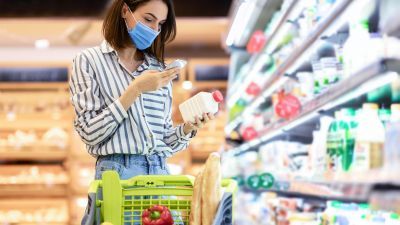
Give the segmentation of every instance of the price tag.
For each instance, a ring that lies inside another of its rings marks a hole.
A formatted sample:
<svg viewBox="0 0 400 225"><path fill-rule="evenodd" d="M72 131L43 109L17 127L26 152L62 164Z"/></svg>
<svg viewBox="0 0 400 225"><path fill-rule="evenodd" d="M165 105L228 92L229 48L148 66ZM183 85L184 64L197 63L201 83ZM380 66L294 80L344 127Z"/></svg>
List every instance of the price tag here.
<svg viewBox="0 0 400 225"><path fill-rule="evenodd" d="M251 127L245 127L243 131L242 136L245 141L248 141L253 139L257 137L258 135L257 130L256 132L255 128Z"/></svg>
<svg viewBox="0 0 400 225"><path fill-rule="evenodd" d="M247 45L247 51L250 53L257 53L261 51L264 46L266 42L266 38L264 34L261 30L256 30L252 35Z"/></svg>
<svg viewBox="0 0 400 225"><path fill-rule="evenodd" d="M272 188L275 182L275 180L274 176L270 173L264 173L259 175L260 179L260 184L262 188L268 189Z"/></svg>
<svg viewBox="0 0 400 225"><path fill-rule="evenodd" d="M247 181L247 185L250 189L254 189L255 190L260 188L260 177L257 175L253 175L249 177L248 177Z"/></svg>
<svg viewBox="0 0 400 225"><path fill-rule="evenodd" d="M250 95L255 96L259 95L259 94L261 91L261 89L259 85L254 82L251 82L247 88L246 91L246 93Z"/></svg>
<svg viewBox="0 0 400 225"><path fill-rule="evenodd" d="M280 98L278 102L275 107L275 111L278 116L285 119L290 119L296 116L300 113L301 105L300 100L299 102L298 98L291 94L287 94Z"/></svg>

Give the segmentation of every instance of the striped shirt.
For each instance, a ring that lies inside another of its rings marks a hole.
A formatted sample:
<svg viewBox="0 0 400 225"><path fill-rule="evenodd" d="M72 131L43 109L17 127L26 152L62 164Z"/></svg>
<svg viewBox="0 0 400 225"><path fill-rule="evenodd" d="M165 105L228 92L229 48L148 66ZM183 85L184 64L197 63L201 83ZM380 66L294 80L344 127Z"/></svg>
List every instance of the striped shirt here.
<svg viewBox="0 0 400 225"><path fill-rule="evenodd" d="M131 74L121 63L117 53L107 42L103 41L102 45L87 49L77 54L73 62L72 74L70 80L70 86L71 100L74 107L76 116L74 122L75 129L87 147L88 152L93 156L115 154L133 154L150 155L155 154L164 157L168 157L181 150L186 149L192 134L184 135L183 124L174 128L171 117L172 107L172 82L158 90L141 94L128 110L124 109L119 99L132 81L144 71L148 69L163 70L164 66L156 59L146 54L143 63Z"/></svg>

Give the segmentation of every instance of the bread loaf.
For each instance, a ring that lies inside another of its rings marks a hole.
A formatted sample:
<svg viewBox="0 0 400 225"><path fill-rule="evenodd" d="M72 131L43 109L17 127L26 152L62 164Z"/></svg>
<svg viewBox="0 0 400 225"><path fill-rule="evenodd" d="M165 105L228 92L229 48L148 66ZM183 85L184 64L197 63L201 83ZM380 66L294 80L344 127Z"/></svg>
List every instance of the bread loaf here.
<svg viewBox="0 0 400 225"><path fill-rule="evenodd" d="M202 192L202 208L201 212L202 216L202 225L212 225L216 213L218 208L219 203L221 199L221 172L220 155L217 153L212 153L207 160L204 169L203 173Z"/></svg>
<svg viewBox="0 0 400 225"><path fill-rule="evenodd" d="M202 206L201 201L202 187L203 175L203 171L201 171L196 177L194 185L193 196L192 195L191 207L190 220L189 224L192 225L202 225L201 221L202 217L201 215Z"/></svg>

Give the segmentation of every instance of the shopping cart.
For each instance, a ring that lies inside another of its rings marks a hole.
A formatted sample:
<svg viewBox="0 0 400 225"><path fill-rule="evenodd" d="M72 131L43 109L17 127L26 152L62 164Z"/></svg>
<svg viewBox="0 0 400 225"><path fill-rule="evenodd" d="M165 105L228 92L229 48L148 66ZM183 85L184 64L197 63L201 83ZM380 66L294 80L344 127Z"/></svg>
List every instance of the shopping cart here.
<svg viewBox="0 0 400 225"><path fill-rule="evenodd" d="M137 176L127 180L120 180L118 174L114 171L105 171L102 176L102 180L96 180L91 183L88 195L88 205L84 217L82 221L82 225L98 225L104 222L109 222L114 225L133 225L142 224L141 219L141 215L144 210L154 205L162 205L169 208L173 216L175 225L189 225L189 219L193 190L194 178L190 176L162 175L161 176L155 175ZM225 179L221 181L224 193L217 212L213 225L233 225L233 206L234 196L237 186L235 180Z"/></svg>

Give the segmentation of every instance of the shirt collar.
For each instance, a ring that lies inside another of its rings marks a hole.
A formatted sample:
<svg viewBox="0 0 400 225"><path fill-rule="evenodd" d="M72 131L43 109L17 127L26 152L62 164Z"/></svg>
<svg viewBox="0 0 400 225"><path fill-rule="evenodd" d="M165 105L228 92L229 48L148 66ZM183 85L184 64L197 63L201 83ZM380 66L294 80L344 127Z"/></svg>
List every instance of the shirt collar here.
<svg viewBox="0 0 400 225"><path fill-rule="evenodd" d="M116 52L116 51L113 47L112 49L111 45L105 40L104 39L100 46L100 48L102 52L103 53L107 53Z"/></svg>
<svg viewBox="0 0 400 225"><path fill-rule="evenodd" d="M100 48L101 52L105 54L114 52L118 58L118 54L116 50L105 40L104 39L100 46ZM154 62L154 58L149 55L148 53L144 52L144 61L142 65L145 69L149 68L149 67L151 63L155 64L159 64L156 62Z"/></svg>

